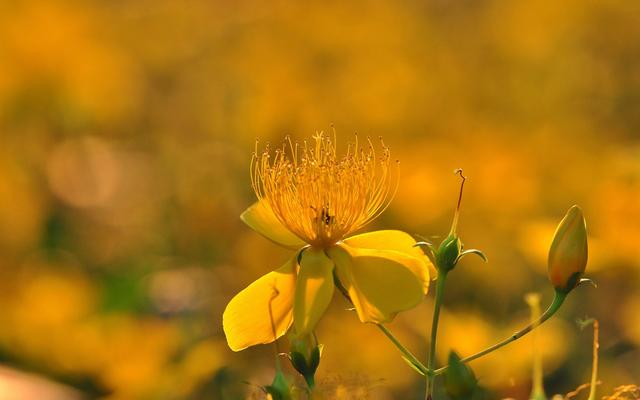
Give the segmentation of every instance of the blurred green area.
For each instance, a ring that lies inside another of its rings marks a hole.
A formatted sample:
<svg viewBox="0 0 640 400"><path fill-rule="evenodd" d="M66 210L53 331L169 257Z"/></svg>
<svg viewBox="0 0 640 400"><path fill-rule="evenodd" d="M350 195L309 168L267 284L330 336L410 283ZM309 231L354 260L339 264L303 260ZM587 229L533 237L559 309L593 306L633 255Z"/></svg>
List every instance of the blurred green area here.
<svg viewBox="0 0 640 400"><path fill-rule="evenodd" d="M226 346L221 327L221 310L236 292L286 259L286 253L243 226L237 216L254 201L247 173L255 139L278 141L287 133L301 139L334 123L343 144L355 133L383 137L401 163L400 189L391 208L374 224L378 228L395 228L430 236L447 234L458 184L452 169L462 166L469 177L460 228L465 244L485 250L490 264L468 259L451 275L442 322L440 363L452 348L464 356L505 337L528 320L525 293L539 290L548 302L552 291L546 280L546 253L556 223L573 202L582 205L589 225L591 259L586 273L600 284L597 290L582 287L573 293L557 318L541 329L548 393L566 392L589 380L591 336L578 330L572 319L588 315L601 319L601 374L603 392L640 377L640 50L640 1L503 2L499 1L319 1L303 2L129 0L125 1L54 0L45 2L9 0L0 2L0 394L0 399L60 399L103 396L110 399L241 399L256 390L242 382L269 384L273 373L272 347L265 346L234 354ZM419 398L423 385L376 329L360 324L337 298L317 332L326 349L318 378L334 399L367 396L374 399ZM472 364L481 383L504 396L526 399L529 392L530 342L525 340ZM419 354L424 354L431 302L399 316L390 328Z"/></svg>

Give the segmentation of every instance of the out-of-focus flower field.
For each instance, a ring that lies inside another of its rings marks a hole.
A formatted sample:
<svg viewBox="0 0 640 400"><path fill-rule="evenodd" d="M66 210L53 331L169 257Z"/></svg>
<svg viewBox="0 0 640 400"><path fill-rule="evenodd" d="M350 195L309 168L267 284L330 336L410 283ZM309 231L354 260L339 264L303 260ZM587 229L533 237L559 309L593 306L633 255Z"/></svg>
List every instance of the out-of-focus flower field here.
<svg viewBox="0 0 640 400"><path fill-rule="evenodd" d="M242 224L237 216L255 200L248 174L255 141L278 143L287 133L300 140L334 125L342 145L358 135L382 136L401 166L400 188L390 208L370 227L443 237L449 229L459 181L451 171L461 166L468 177L459 230L465 244L484 250L490 263L469 257L450 275L439 335L439 363L444 362L450 348L466 356L506 337L529 320L524 294L539 291L546 305L554 294L546 276L546 258L555 225L574 202L583 208L589 229L590 257L587 273L599 286L576 288L558 315L540 329L547 393L565 393L590 380L591 330L580 331L573 320L587 316L600 319L602 394L621 384L640 383L640 2L634 1L363 1L349 2L171 1L8 0L0 3L0 399L243 399L273 379L273 346L259 346L235 354L227 347L221 325L222 310L233 295L263 274L280 265L290 256ZM317 380L333 398L421 399L424 384L374 326L361 324L337 295L316 332L325 349ZM503 397L529 399L532 343L528 337L472 364L481 384ZM399 315L389 327L418 355L424 356L432 306L432 293L423 305Z"/></svg>

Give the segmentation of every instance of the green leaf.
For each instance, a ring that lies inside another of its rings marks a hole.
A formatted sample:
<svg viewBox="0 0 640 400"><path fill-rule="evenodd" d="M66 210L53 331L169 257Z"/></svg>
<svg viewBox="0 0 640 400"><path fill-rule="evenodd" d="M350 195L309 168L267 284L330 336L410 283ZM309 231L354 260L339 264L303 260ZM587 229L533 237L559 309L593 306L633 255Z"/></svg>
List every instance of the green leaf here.
<svg viewBox="0 0 640 400"><path fill-rule="evenodd" d="M435 246L431 243L427 241L421 241L414 244L414 247L420 247L425 255L429 258L433 265L435 266L436 260L435 255L436 251Z"/></svg>
<svg viewBox="0 0 640 400"><path fill-rule="evenodd" d="M312 349L311 355L308 364L308 373L312 375L314 375L318 367L320 362L321 350L317 345L316 347Z"/></svg>
<svg viewBox="0 0 640 400"><path fill-rule="evenodd" d="M286 379L284 375L280 369L276 370L276 375L272 384L264 388L268 394L272 396L273 400L291 400L291 396L289 384Z"/></svg>
<svg viewBox="0 0 640 400"><path fill-rule="evenodd" d="M484 262L488 262L488 259L486 255L480 250L476 249L471 249L461 252L456 261L456 263L465 256L470 254L474 254L479 256L479 257L483 259Z"/></svg>
<svg viewBox="0 0 640 400"><path fill-rule="evenodd" d="M477 381L473 372L470 367L463 363L458 355L452 350L449 355L449 366L444 377L444 384L446 391L452 400L466 400L471 399L474 392L477 386Z"/></svg>
<svg viewBox="0 0 640 400"><path fill-rule="evenodd" d="M299 352L295 351L291 351L290 354L290 359L291 363L295 370L299 372L303 376L307 374L308 372L307 362L304 356Z"/></svg>

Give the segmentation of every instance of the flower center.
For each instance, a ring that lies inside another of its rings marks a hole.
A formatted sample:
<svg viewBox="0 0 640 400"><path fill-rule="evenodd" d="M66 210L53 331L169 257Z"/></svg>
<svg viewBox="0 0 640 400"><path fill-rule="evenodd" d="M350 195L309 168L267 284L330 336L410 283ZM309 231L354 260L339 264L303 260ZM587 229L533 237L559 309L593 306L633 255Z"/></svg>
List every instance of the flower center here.
<svg viewBox="0 0 640 400"><path fill-rule="evenodd" d="M315 134L311 143L304 141L303 146L288 139L272 154L268 144L262 154L254 153L251 166L251 176L253 189L260 200L266 200L281 223L304 241L314 246L325 247L334 244L380 215L390 203L397 189L397 177L393 185L390 170L390 152L380 138L381 150L377 156L370 139L366 150L359 146L357 135L354 143L348 145L346 155L337 157L334 131L333 139L322 133Z"/></svg>

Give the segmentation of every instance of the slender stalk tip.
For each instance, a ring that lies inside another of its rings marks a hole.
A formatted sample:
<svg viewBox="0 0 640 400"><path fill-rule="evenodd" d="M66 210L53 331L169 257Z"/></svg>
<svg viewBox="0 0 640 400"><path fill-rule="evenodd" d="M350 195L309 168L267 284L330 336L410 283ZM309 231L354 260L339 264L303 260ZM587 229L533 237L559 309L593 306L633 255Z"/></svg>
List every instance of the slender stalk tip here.
<svg viewBox="0 0 640 400"><path fill-rule="evenodd" d="M454 170L454 174L461 176L461 181L458 199L450 232L450 235L454 235L456 232L457 225L459 217L460 210L463 193L464 185L467 178L463 174L463 169L459 168Z"/></svg>

